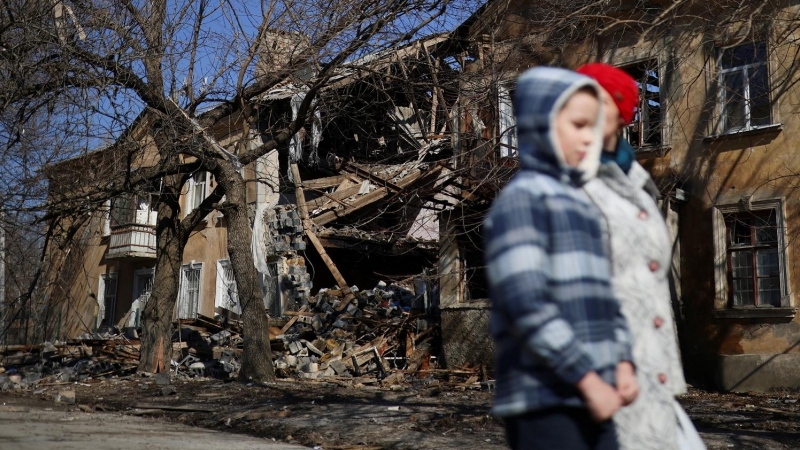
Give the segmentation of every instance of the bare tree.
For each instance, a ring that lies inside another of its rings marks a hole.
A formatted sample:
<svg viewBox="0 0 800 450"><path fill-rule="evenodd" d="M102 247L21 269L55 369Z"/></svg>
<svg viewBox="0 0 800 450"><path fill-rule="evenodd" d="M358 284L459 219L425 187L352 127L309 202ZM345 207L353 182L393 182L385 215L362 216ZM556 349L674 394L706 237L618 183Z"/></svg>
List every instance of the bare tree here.
<svg viewBox="0 0 800 450"><path fill-rule="evenodd" d="M0 103L5 111L45 111L62 121L58 131L65 136L78 137L74 155L112 141L114 150L108 167L94 167L90 178L74 176L51 197L45 218L70 217L68 230L81 224L76 213L98 211L107 199L163 177L163 190L158 204L157 257L154 290L145 308L139 371L165 371L171 358L170 325L177 292L182 250L195 223L214 209L225 211L229 232L228 248L244 309L245 356L241 374L244 379L267 380L273 377L265 314L250 248L250 227L245 199L245 182L239 169L274 149L285 145L304 126L317 94L350 59L393 46L432 26L449 8L449 0L383 0L355 5L350 0L229 3L203 0L178 2L13 0L5 3L0 14L0 69L9 75L0 92ZM281 83L291 83L306 94L293 121L271 126L266 142L251 146L251 132L258 120L258 97ZM195 210L183 218L178 201L182 187L192 172L205 169L215 175L220 187ZM235 145L223 146L214 138L213 128L224 123L235 123ZM140 164L153 147L156 157L148 164ZM24 125L29 117L17 112L16 124ZM276 40L274 36L293 36L287 40Z"/></svg>

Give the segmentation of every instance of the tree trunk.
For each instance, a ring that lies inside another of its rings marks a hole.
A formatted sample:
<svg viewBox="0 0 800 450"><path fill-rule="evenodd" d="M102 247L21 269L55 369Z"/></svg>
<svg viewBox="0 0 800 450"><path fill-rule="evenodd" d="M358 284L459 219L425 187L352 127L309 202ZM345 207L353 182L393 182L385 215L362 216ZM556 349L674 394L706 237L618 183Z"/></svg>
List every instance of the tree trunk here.
<svg viewBox="0 0 800 450"><path fill-rule="evenodd" d="M158 219L156 229L157 246L156 251L156 267L151 295L144 307L142 317L142 332L138 372L169 372L172 355L172 320L179 287L179 280L183 249L186 239L180 227L180 210L178 201L181 187L179 175L164 180L164 187L158 206Z"/></svg>
<svg viewBox="0 0 800 450"><path fill-rule="evenodd" d="M252 232L247 212L246 193L246 185L240 174L227 164L221 164L219 182L226 194L227 200L223 211L227 222L228 251L236 282L240 302L242 306L243 324L243 346L244 350L239 378L244 381L273 381L275 377L270 346L268 327L268 320L255 267L251 250Z"/></svg>

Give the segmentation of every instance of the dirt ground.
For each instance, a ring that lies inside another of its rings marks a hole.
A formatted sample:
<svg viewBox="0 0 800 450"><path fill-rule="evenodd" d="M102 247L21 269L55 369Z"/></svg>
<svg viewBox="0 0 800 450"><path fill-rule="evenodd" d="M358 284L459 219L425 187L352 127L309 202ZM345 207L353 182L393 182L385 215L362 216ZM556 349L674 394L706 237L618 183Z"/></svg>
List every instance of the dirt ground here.
<svg viewBox="0 0 800 450"><path fill-rule="evenodd" d="M346 387L330 381L283 380L266 386L214 380L176 380L171 388L159 385L154 378L132 376L119 379L95 380L77 384L41 385L31 390L7 393L18 399L53 402L60 390L75 390L76 405L69 407L85 414L101 414L106 411L138 416L148 416L167 421L266 438L323 449L506 449L501 422L489 414L493 392L486 390L461 390L420 383L389 389L373 386ZM745 395L712 393L693 389L681 400L710 449L800 449L800 393L751 394Z"/></svg>
<svg viewBox="0 0 800 450"><path fill-rule="evenodd" d="M78 409L55 405L51 402L27 398L10 398L0 393L0 449L27 450L75 450L98 449L131 450L170 450L178 448L188 448L194 450L214 450L231 447L231 442L235 442L235 450L301 450L308 447L277 442L267 439L238 435L143 417L135 417L118 413L103 413L101 421L97 415L84 413Z"/></svg>

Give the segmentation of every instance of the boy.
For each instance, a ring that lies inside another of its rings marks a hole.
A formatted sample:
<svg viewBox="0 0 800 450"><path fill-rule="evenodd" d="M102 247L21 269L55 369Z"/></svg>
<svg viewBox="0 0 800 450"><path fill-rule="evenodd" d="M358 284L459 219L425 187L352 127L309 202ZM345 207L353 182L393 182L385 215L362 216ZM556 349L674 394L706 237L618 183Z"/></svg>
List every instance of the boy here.
<svg viewBox="0 0 800 450"><path fill-rule="evenodd" d="M491 329L495 340L497 391L493 411L505 420L508 440L513 449L615 449L617 444L610 417L623 405L634 400L637 389L631 361L629 332L610 287L610 271L597 210L579 187L596 174L602 144L603 124L598 85L591 79L563 69L542 67L529 70L518 79L515 101L521 170L495 200L484 226L488 275L493 307Z"/></svg>

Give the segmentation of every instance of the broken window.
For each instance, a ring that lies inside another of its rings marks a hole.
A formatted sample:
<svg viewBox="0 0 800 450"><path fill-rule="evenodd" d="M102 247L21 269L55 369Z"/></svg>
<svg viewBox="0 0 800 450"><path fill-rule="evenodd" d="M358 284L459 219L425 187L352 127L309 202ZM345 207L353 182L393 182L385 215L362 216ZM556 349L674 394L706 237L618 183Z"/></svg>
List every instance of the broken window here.
<svg viewBox="0 0 800 450"><path fill-rule="evenodd" d="M196 317L198 313L201 297L201 287L202 263L193 263L182 266L180 284L178 306L177 304L178 312L178 319L191 319Z"/></svg>
<svg viewBox="0 0 800 450"><path fill-rule="evenodd" d="M148 225L155 226L157 217L156 208L159 199L160 191L160 180L146 187L140 192L122 194L107 202L105 207L107 212L105 213L107 218L104 227L104 232L110 234L112 228L130 225Z"/></svg>
<svg viewBox="0 0 800 450"><path fill-rule="evenodd" d="M731 300L733 306L781 306L781 274L782 270L779 246L777 210L773 209L759 211L730 213L724 215L727 234L728 272Z"/></svg>
<svg viewBox="0 0 800 450"><path fill-rule="evenodd" d="M734 47L723 49L720 54L719 65L719 95L721 106L721 124L723 133L737 132L772 124L770 101L769 96L770 90L769 86L766 42L744 44Z"/></svg>
<svg viewBox="0 0 800 450"><path fill-rule="evenodd" d="M637 149L661 147L662 143L663 113L661 95L661 84L658 64L657 60L649 60L621 68L636 80L640 91L640 95L633 122L624 128L623 135L632 146Z"/></svg>

